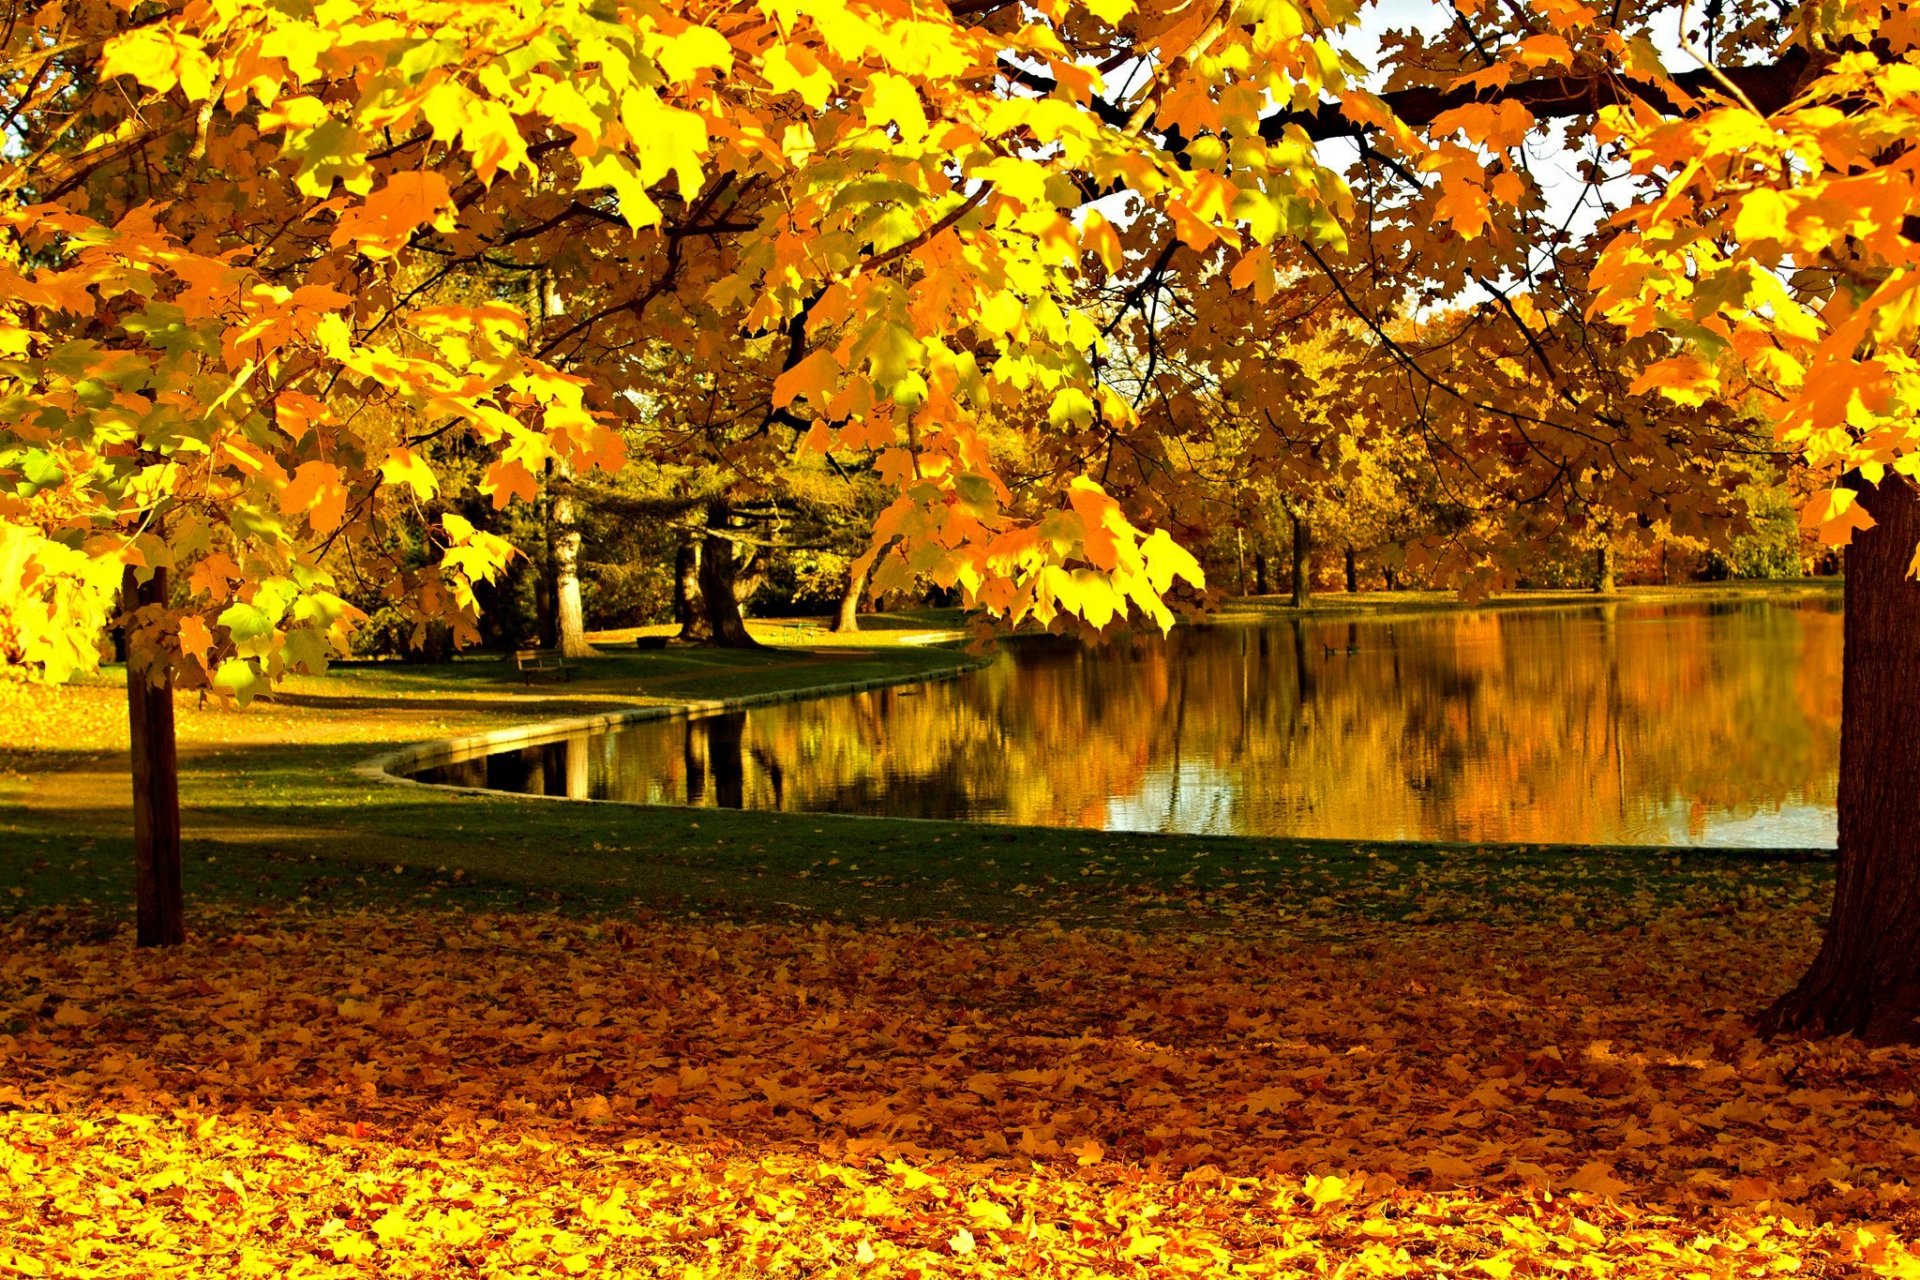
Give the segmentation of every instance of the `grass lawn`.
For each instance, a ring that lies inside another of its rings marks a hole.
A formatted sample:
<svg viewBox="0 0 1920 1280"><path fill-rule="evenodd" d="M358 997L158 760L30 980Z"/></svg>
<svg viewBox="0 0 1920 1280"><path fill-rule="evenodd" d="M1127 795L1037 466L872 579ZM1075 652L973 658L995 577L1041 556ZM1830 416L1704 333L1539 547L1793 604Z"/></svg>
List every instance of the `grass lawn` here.
<svg viewBox="0 0 1920 1280"><path fill-rule="evenodd" d="M124 709L110 678L58 692L0 685L0 1275L855 1277L1036 1276L1909 1276L1920 1273L1914 1051L1756 1042L1744 1018L1810 956L1832 870L1825 858L1614 849L1470 848L1155 836L541 801L368 783L354 766L399 744L642 703L950 672L963 655L923 643L952 618L921 614L832 646L800 623L765 628L780 647L753 654L612 649L567 684L525 687L496 661L342 667L247 710L181 706L191 941L158 954L128 946Z"/></svg>

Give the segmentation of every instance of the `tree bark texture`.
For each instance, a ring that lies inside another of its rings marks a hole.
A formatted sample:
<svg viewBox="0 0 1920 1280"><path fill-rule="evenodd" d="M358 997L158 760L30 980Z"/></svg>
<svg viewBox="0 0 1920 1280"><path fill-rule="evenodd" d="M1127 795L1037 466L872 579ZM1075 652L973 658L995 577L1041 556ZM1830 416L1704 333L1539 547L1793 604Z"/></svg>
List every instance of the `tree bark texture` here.
<svg viewBox="0 0 1920 1280"><path fill-rule="evenodd" d="M1596 577L1594 590L1598 594L1612 594L1615 589L1615 573L1613 552L1611 543L1603 541L1596 549L1595 565Z"/></svg>
<svg viewBox="0 0 1920 1280"><path fill-rule="evenodd" d="M715 531L726 531L730 518L730 509L726 502L715 502L708 505L707 517L708 532L703 541L700 558L700 586L711 631L709 643L726 648L757 648L762 646L747 631L736 593L734 548L729 540Z"/></svg>
<svg viewBox="0 0 1920 1280"><path fill-rule="evenodd" d="M1358 591L1357 561L1355 549L1349 544L1344 551L1345 591L1350 594Z"/></svg>
<svg viewBox="0 0 1920 1280"><path fill-rule="evenodd" d="M127 683L131 755L136 921L136 943L141 946L173 946L185 942L185 926L177 758L172 681L149 640L142 637L133 614L141 607L166 603L166 571L158 568L144 584L130 567L124 577L124 599L129 618L127 626Z"/></svg>
<svg viewBox="0 0 1920 1280"><path fill-rule="evenodd" d="M703 644L709 642L712 634L701 589L701 544L688 535L683 537L676 551L674 604L675 616L681 627L677 637L681 642Z"/></svg>
<svg viewBox="0 0 1920 1280"><path fill-rule="evenodd" d="M1875 1042L1912 1041L1920 1034L1920 731L1920 585L1906 575L1920 536L1920 492L1891 474L1880 486L1860 486L1860 500L1877 525L1857 535L1845 555L1841 748L1838 791L1839 847L1835 894L1822 946L1806 975L1761 1018L1768 1033L1855 1034Z"/></svg>
<svg viewBox="0 0 1920 1280"><path fill-rule="evenodd" d="M1310 561L1312 546L1312 532L1310 523L1302 516L1292 515L1291 581L1291 602L1294 607L1305 608L1310 604L1311 589Z"/></svg>
<svg viewBox="0 0 1920 1280"><path fill-rule="evenodd" d="M586 639L578 564L581 542L570 478L562 471L553 477L548 526L549 551L554 569L554 607L556 648L567 658L587 658L595 652Z"/></svg>
<svg viewBox="0 0 1920 1280"><path fill-rule="evenodd" d="M835 633L854 633L859 631L858 612L860 602L865 592L871 569L870 563L864 572L854 572L850 565L848 583L841 596L830 630Z"/></svg>

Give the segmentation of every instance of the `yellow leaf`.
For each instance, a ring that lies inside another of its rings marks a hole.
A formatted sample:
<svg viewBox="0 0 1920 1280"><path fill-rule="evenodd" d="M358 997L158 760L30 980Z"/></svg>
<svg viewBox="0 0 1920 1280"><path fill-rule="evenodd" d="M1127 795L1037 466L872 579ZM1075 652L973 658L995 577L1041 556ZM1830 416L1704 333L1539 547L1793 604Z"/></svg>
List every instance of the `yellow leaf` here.
<svg viewBox="0 0 1920 1280"><path fill-rule="evenodd" d="M419 455L404 447L396 447L379 467L384 483L391 485L406 484L421 499L429 498L437 491L438 481L431 469Z"/></svg>
<svg viewBox="0 0 1920 1280"><path fill-rule="evenodd" d="M909 145L921 142L928 133L928 122L919 92L912 82L900 76L882 72L871 78L865 116L870 125L892 124L897 128L901 141Z"/></svg>
<svg viewBox="0 0 1920 1280"><path fill-rule="evenodd" d="M204 620L197 615L186 615L179 620L178 635L182 653L192 657L204 669L207 665L207 656L213 644L213 637Z"/></svg>
<svg viewBox="0 0 1920 1280"><path fill-rule="evenodd" d="M828 350L822 349L813 352L776 378L773 387L772 402L776 408L789 406L795 399L802 398L817 406L823 406L830 400L843 372L838 360Z"/></svg>
<svg viewBox="0 0 1920 1280"><path fill-rule="evenodd" d="M1118 271L1125 261L1121 244L1112 223L1096 210L1087 212L1081 227L1080 239L1082 251L1096 254L1108 272Z"/></svg>
<svg viewBox="0 0 1920 1280"><path fill-rule="evenodd" d="M288 514L305 513L314 532L325 535L336 529L344 519L347 499L340 468L330 463L315 461L302 464L280 496L281 510Z"/></svg>
<svg viewBox="0 0 1920 1280"><path fill-rule="evenodd" d="M1324 1208L1328 1205L1350 1197L1354 1189L1354 1184L1339 1175L1309 1175L1305 1180L1304 1189L1316 1209Z"/></svg>
<svg viewBox="0 0 1920 1280"><path fill-rule="evenodd" d="M383 1244L388 1245L408 1234L412 1229L412 1225L397 1207L388 1209L381 1217L370 1224L370 1228Z"/></svg>
<svg viewBox="0 0 1920 1280"><path fill-rule="evenodd" d="M681 84L693 81L702 69L727 70L734 64L733 48L720 33L704 26L692 25L668 37L656 48L649 50L670 82Z"/></svg>
<svg viewBox="0 0 1920 1280"><path fill-rule="evenodd" d="M331 237L331 244L338 245L353 242L365 256L376 259L390 257L405 246L419 227L433 223L443 230L452 229L450 192L446 179L436 172L402 172L393 175L383 186L343 214Z"/></svg>

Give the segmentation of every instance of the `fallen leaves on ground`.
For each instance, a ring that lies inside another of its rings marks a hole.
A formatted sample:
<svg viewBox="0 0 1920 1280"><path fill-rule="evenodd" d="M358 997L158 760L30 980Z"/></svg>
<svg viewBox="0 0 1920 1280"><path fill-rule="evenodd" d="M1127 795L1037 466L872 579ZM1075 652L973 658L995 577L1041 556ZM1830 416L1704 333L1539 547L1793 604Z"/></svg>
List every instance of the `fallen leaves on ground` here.
<svg viewBox="0 0 1920 1280"><path fill-rule="evenodd" d="M1742 1018L1805 959L1817 922L1809 910L1753 907L1713 915L1679 911L1588 934L1552 924L1356 922L1345 939L962 928L626 921L402 912L238 917L179 952L136 953L124 937L79 944L73 918L47 911L0 925L0 1275L1184 1275L1711 1276L1917 1274L1915 1051L1753 1040Z"/></svg>

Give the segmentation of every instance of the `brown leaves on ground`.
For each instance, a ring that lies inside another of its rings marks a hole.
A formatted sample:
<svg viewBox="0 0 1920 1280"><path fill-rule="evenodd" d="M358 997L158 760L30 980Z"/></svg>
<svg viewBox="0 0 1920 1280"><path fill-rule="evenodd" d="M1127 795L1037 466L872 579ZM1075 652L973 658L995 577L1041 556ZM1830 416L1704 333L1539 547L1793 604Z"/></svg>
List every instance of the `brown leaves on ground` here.
<svg viewBox="0 0 1920 1280"><path fill-rule="evenodd" d="M601 922L444 914L274 916L168 955L59 941L73 922L40 917L0 932L0 1274L99 1275L1173 1275L1915 1275L1915 1052L1754 1041L1741 1016L1791 975L1813 938L1807 913L1748 910L1581 936L1553 926L1361 925L1346 941L823 926Z"/></svg>

